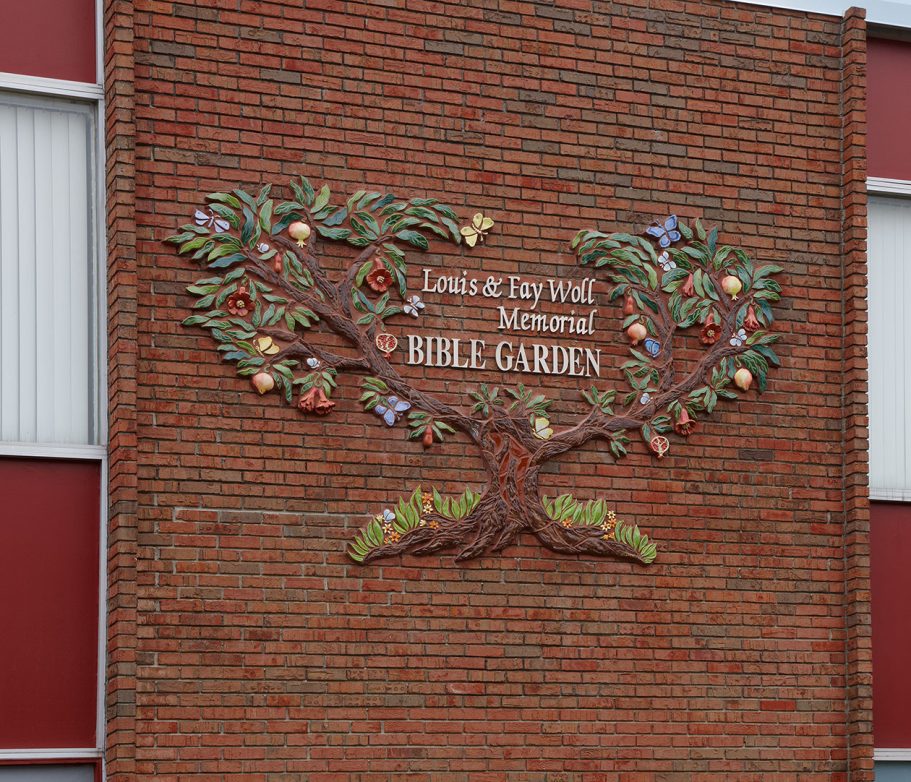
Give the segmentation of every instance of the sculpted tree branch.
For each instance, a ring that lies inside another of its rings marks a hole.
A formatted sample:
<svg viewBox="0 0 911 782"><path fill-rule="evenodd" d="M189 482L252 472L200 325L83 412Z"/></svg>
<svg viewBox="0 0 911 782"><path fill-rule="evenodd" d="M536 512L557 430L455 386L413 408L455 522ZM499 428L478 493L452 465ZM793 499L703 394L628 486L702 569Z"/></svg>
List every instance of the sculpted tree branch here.
<svg viewBox="0 0 911 782"><path fill-rule="evenodd" d="M698 220L691 227L673 217L647 228L644 236L583 230L571 242L579 263L599 269L610 284L609 301L622 301L622 328L630 342L630 358L621 368L629 388L616 413L617 391L594 387L582 393L591 410L573 426L555 431L551 425L551 400L521 385L504 389L483 385L470 393L471 409L455 408L405 379L389 358L396 339L384 330L387 320L421 316L425 304L407 289L406 250L427 250L430 237L474 246L494 224L480 214L460 229L454 211L433 199L408 199L361 191L335 206L327 185L316 191L303 176L290 184L292 199L276 204L267 185L255 197L241 190L209 194L207 207L195 210L194 221L167 240L178 245L178 252L204 262L215 274L188 287L199 312L183 323L208 329L224 358L262 394L275 391L304 415L328 415L336 405L332 397L340 374L363 375L361 405L391 429L405 420L409 438L429 448L460 431L476 446L489 478L481 494L468 489L454 499L417 489L377 516L354 538L349 553L359 563L404 553L423 554L460 546L459 560L503 550L524 530L555 551L571 554L624 557L647 563L655 559L656 547L635 525L619 521L602 499L582 501L568 494L550 500L538 491L539 472L546 463L593 440L605 441L614 458L625 456L634 429L659 460L668 452L671 432L685 439L695 429L698 414L711 413L719 399L733 399L755 381L763 391L769 366L775 364L772 305L779 297L775 266L756 267L744 251L719 244L717 228L707 232ZM317 239L357 247L358 253L335 280L320 262ZM697 323L704 353L687 372L677 367L673 344ZM342 353L321 344L327 331L345 346Z"/></svg>

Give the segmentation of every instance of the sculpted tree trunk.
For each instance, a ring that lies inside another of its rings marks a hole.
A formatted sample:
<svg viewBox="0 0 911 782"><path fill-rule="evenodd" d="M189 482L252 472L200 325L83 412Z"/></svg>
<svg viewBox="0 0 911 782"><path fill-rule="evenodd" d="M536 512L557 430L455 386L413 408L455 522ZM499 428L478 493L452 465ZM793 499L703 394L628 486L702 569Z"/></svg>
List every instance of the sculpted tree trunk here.
<svg viewBox="0 0 911 782"><path fill-rule="evenodd" d="M618 392L593 386L582 394L591 411L570 428L554 431L550 419L550 399L521 385L504 389L483 385L469 394L471 410L453 407L402 378L391 359L397 339L384 328L388 319L421 317L426 304L408 291L405 248L428 249L430 236L473 247L494 225L480 213L460 229L454 211L433 199L396 200L394 196L358 191L343 205L332 205L327 185L317 192L304 177L290 183L293 199L276 204L267 185L255 197L241 190L212 194L180 233L169 238L179 251L205 263L214 274L188 287L199 311L183 323L208 329L224 358L262 394L276 392L304 415L329 415L336 405L332 398L339 374L363 375L361 405L387 427L405 427L417 447L429 447L459 434L477 447L487 473L487 484L479 494L469 488L455 499L417 490L373 518L351 543L349 555L359 563L406 553L423 554L455 547L461 560L504 549L522 532L533 534L545 546L561 553L624 557L649 564L656 556L656 545L634 525L617 519L603 499L581 500L569 494L550 499L539 494L538 477L544 464L593 440L604 444L615 459L623 458L631 441L626 433L637 430L649 450L660 460L671 446L667 435L690 436L699 413L711 413L719 398L732 399L755 383L763 391L769 366L775 364L772 304L780 298L775 265L756 266L744 251L718 243L717 228L707 232L697 219L692 227L673 216L646 228L643 236L582 230L571 242L579 263L599 269L611 286L608 300L622 303L621 327L631 343L630 358L621 368L629 388L618 405ZM673 344L676 333L697 325L704 354L685 372L675 366ZM344 242L360 250L336 280L319 262L320 241ZM342 354L321 346L320 333L330 330L348 347Z"/></svg>

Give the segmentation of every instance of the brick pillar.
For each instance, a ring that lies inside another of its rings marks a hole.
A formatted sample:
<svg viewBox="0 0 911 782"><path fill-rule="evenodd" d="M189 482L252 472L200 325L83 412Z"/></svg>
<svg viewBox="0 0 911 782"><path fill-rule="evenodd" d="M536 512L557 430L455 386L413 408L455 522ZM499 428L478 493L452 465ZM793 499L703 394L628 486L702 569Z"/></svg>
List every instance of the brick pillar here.
<svg viewBox="0 0 911 782"><path fill-rule="evenodd" d="M866 251L866 222L867 206L866 183L866 27L864 9L852 8L845 13L842 31L842 77L841 86L843 185L843 222L842 239L843 261L844 341L843 365L844 397L845 586L847 645L847 725L849 748L849 777L852 782L867 782L873 779L872 656L869 574L869 528L866 327L867 322Z"/></svg>
<svg viewBox="0 0 911 782"><path fill-rule="evenodd" d="M112 782L133 778L136 746L135 727L136 656L137 460L136 415L137 306L136 281L134 67L133 6L129 0L107 0L104 11L105 43L107 240L108 244L109 462L108 591L106 693L106 750L107 778Z"/></svg>

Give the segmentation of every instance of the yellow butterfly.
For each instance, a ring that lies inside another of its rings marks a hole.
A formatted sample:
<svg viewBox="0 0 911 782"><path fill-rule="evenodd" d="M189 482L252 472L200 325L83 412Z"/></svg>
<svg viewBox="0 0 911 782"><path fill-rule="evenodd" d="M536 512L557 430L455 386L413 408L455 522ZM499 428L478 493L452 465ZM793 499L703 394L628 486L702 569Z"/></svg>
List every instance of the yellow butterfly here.
<svg viewBox="0 0 911 782"><path fill-rule="evenodd" d="M479 212L474 215L470 225L465 226L460 229L460 233L465 239L466 244L470 247L474 247L479 240L483 242L484 237L494 224L494 220L485 216Z"/></svg>
<svg viewBox="0 0 911 782"><path fill-rule="evenodd" d="M536 417L534 420L534 428L533 433L536 438L544 440L550 439L554 433L547 418L543 417Z"/></svg>
<svg viewBox="0 0 911 782"><path fill-rule="evenodd" d="M271 337L265 336L257 339L255 343L258 351L266 355L273 355L281 351L279 344L274 343Z"/></svg>

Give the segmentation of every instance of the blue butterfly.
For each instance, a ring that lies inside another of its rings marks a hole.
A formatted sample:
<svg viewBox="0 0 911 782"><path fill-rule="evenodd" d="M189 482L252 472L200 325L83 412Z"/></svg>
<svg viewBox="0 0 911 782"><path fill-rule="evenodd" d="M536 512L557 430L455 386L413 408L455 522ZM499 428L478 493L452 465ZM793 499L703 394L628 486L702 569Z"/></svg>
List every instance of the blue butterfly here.
<svg viewBox="0 0 911 782"><path fill-rule="evenodd" d="M747 338L746 330L742 328L734 333L730 339L730 345L733 346L738 347L743 345Z"/></svg>
<svg viewBox="0 0 911 782"><path fill-rule="evenodd" d="M653 237L657 238L661 248L668 248L672 243L681 240L681 233L677 230L678 222L676 215L670 215L664 222L663 227L660 223L646 228L646 233Z"/></svg>
<svg viewBox="0 0 911 782"><path fill-rule="evenodd" d="M381 404L377 404L374 408L375 413L382 417L387 426L392 427L399 419L403 413L411 408L410 402L400 400L395 396L390 396L386 401L385 405Z"/></svg>
<svg viewBox="0 0 911 782"><path fill-rule="evenodd" d="M650 356L655 357L659 354L661 348L660 341L650 337L644 340L644 347Z"/></svg>

